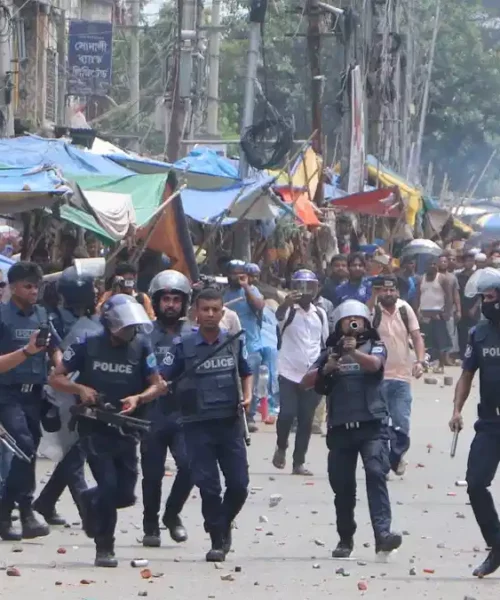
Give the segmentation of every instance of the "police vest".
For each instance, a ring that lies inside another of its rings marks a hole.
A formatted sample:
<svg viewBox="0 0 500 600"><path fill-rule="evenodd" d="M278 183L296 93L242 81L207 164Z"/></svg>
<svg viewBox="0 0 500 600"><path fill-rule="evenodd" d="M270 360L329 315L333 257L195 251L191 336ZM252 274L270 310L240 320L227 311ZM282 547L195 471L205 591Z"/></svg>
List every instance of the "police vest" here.
<svg viewBox="0 0 500 600"><path fill-rule="evenodd" d="M77 380L80 383L94 389L104 396L105 403L110 403L117 409L121 408L121 400L129 396L140 394L147 386L147 382L144 377L142 361L144 352L144 345L143 340L139 335L127 345L113 346L107 333L87 338L85 364Z"/></svg>
<svg viewBox="0 0 500 600"><path fill-rule="evenodd" d="M239 395L237 380L238 375L235 348L230 344L219 353L203 362L196 372L186 377L179 382L175 392L181 407L182 418L184 422L192 422L236 417L238 413ZM183 337L181 341L186 371L191 368L198 362L214 351L214 346L203 344L196 344L198 337L195 332ZM221 343L225 338L226 334L221 334Z"/></svg>
<svg viewBox="0 0 500 600"><path fill-rule="evenodd" d="M472 339L473 351L477 357L478 363L480 382L480 401L478 407L478 415L482 418L489 419L499 417L498 410L500 407L500 394L499 390L500 382L500 330L488 321L480 321L476 327Z"/></svg>
<svg viewBox="0 0 500 600"><path fill-rule="evenodd" d="M0 338L0 355L8 354L26 346L33 332L39 329L40 325L48 322L48 313L44 307L36 305L32 314L23 316L11 303L0 305L0 321L3 325L3 332ZM25 360L21 364L7 372L0 374L0 386L10 386L23 384L44 385L47 380L47 352L40 352Z"/></svg>
<svg viewBox="0 0 500 600"><path fill-rule="evenodd" d="M156 358L159 365L163 363L167 354L171 356L174 343L177 340L183 335L189 335L192 331L192 327L188 322L183 320L178 322L179 328L177 335L165 331L156 320L154 324L154 329L151 335L151 341ZM148 414L152 421L154 427L155 418L160 418L163 416L169 416L179 412L179 407L174 394L171 392L159 398L148 405L147 408ZM173 415L178 417L179 415Z"/></svg>
<svg viewBox="0 0 500 600"><path fill-rule="evenodd" d="M360 365L347 355L340 359L339 370L335 371L331 379L331 390L327 398L328 410L328 427L334 427L353 422L364 422L384 419L388 416L387 404L382 394L381 385L384 371L380 370L376 373L366 371ZM357 349L366 353L370 353L373 343L368 341Z"/></svg>

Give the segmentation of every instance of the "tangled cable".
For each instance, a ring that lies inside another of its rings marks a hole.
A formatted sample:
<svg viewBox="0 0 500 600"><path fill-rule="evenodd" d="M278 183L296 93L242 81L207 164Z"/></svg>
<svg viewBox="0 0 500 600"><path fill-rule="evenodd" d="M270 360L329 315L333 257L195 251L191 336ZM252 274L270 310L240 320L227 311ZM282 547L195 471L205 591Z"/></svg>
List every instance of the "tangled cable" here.
<svg viewBox="0 0 500 600"><path fill-rule="evenodd" d="M265 115L262 119L245 130L241 139L240 144L249 165L259 170L275 168L280 165L283 160L291 149L293 144L294 132L294 127L292 121L281 116L272 105L266 102L266 111Z"/></svg>

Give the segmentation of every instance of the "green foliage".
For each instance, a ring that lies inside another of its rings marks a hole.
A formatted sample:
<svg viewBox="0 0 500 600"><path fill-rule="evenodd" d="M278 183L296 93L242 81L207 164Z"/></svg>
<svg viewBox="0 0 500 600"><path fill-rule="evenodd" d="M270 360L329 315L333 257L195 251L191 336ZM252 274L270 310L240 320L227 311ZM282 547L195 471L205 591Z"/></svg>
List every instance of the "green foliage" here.
<svg viewBox="0 0 500 600"><path fill-rule="evenodd" d="M500 139L500 49L484 30L484 20L478 17L480 5L472 0L443 0L442 18L437 44L431 87L429 114L427 119L423 159L433 162L437 175L448 173L454 190L464 192L473 176L478 177ZM497 174L498 164L493 164L484 181L483 191L487 192Z"/></svg>

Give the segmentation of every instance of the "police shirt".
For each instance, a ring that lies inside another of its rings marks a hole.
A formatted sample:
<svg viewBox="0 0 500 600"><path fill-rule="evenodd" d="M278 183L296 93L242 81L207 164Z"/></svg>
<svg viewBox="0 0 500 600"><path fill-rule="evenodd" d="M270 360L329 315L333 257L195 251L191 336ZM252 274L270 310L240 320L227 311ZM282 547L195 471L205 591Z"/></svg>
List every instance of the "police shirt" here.
<svg viewBox="0 0 500 600"><path fill-rule="evenodd" d="M129 343L118 346L112 345L108 330L80 338L63 352L63 364L68 373L79 371L77 382L91 387L105 396L105 401L114 404L116 408L120 408L120 400L132 395L141 394L148 386L148 378L158 372L158 365L149 339L142 335L138 335ZM107 426L93 421L91 429L95 431ZM83 419L79 427L81 433L88 423Z"/></svg>
<svg viewBox="0 0 500 600"><path fill-rule="evenodd" d="M185 363L182 344L182 338L176 340L176 342L171 352L167 353L163 361L160 366L160 372L167 382L179 377L185 371ZM252 370L248 360L248 352L244 341L240 338L238 348L238 370L240 377L252 376ZM219 335L212 344L208 343L199 331L196 334L196 345L215 346L225 340L226 330L220 330ZM219 357L216 355L210 360L214 368L221 365L216 361L228 360L228 357Z"/></svg>
<svg viewBox="0 0 500 600"><path fill-rule="evenodd" d="M33 306L30 311L24 312L11 300L6 304L0 305L0 355L8 354L26 346L32 334L39 329L41 324L48 322L48 314L45 308L37 305ZM17 386L25 384L42 385L46 383L47 377L48 358L46 352L41 352L32 357L28 358L15 368L5 373L0 374L0 386ZM58 344L57 336L52 335L49 345L49 349L55 349Z"/></svg>

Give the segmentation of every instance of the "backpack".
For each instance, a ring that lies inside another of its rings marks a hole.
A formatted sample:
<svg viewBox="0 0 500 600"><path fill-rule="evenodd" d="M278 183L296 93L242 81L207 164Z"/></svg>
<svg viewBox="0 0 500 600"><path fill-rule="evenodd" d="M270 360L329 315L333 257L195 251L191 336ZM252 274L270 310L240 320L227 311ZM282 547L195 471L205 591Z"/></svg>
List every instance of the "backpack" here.
<svg viewBox="0 0 500 600"><path fill-rule="evenodd" d="M380 305L376 304L374 310L374 316L372 322L373 327L377 330L380 325L382 317L382 313ZM409 321L408 312L406 307L407 306L403 305L398 308L402 320L407 330L408 334L410 334Z"/></svg>
<svg viewBox="0 0 500 600"><path fill-rule="evenodd" d="M277 329L277 349L280 350L282 345L282 341L283 335L288 326L292 323L296 313L296 309L292 306L289 311L287 318L280 331L280 328L278 324ZM321 310L316 309L316 313L320 319L322 327L324 326L324 316ZM324 345L324 341L322 339L322 345Z"/></svg>

